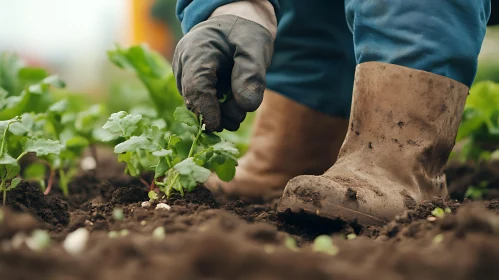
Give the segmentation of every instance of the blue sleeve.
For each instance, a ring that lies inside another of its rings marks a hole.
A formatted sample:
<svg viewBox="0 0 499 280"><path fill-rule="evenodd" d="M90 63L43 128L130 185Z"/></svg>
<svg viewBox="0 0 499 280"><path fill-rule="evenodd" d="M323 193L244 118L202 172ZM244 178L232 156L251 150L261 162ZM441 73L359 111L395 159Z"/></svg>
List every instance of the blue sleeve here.
<svg viewBox="0 0 499 280"><path fill-rule="evenodd" d="M193 27L197 24L208 19L215 9L221 6L235 2L239 1L241 0L212 0L208 1L204 0L178 0L176 9L177 13L177 16L181 22L182 29L185 34ZM274 7L277 17L279 14L279 0L268 0Z"/></svg>

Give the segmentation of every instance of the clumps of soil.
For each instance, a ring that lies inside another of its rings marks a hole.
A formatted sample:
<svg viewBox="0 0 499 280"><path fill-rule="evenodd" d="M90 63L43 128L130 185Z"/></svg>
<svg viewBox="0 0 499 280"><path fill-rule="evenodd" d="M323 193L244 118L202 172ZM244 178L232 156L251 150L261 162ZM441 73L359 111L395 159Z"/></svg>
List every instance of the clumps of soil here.
<svg viewBox="0 0 499 280"><path fill-rule="evenodd" d="M24 181L19 184L18 187L8 192L7 197L6 205L15 211L28 213L32 214L35 218L44 223L44 227L45 227L51 230L61 230L69 224L70 218L68 211L68 207L67 203L59 198L50 196L45 196L39 188L28 182Z"/></svg>
<svg viewBox="0 0 499 280"><path fill-rule="evenodd" d="M147 191L140 187L136 186L129 186L127 187L121 187L116 189L112 194L111 201L109 201L113 204L120 205L149 200L148 196Z"/></svg>
<svg viewBox="0 0 499 280"><path fill-rule="evenodd" d="M277 216L275 203L260 205L247 204L240 201L221 206L206 188L200 187L183 197L175 195L143 207L142 202L148 200L146 187L133 183L126 185L94 180L90 177L74 183L79 188L67 198L71 205L65 213L70 213L70 223L64 227L51 228L52 246L39 253L24 249L0 252L0 274L7 279L123 279L257 279L385 279L389 280L408 279L494 279L499 273L499 201L471 202L448 201L438 198L414 206L383 227L371 227L339 220L331 222L305 215L297 216L300 220L288 221ZM18 208L13 212L5 211L4 219L0 226L0 244L20 231L29 231L42 225L44 216L36 211L40 206L50 209L49 201L61 206L61 197L56 193L46 197L30 185L20 185L22 192L9 194L11 206ZM69 256L61 246L67 234L83 226L91 232L87 247L79 256ZM313 252L311 241L320 234L331 235L338 250L336 255ZM442 218L427 219L436 207L452 209ZM166 231L163 238L153 237L153 233L160 226ZM299 248L286 246L290 236L296 240ZM155 209L158 202L168 203L171 209ZM123 213L123 220L112 215L118 207ZM119 238L108 235L109 231L120 232ZM345 236L353 233L358 237L351 240ZM84 189L93 185L96 190Z"/></svg>
<svg viewBox="0 0 499 280"><path fill-rule="evenodd" d="M37 220L31 215L27 213L18 213L13 211L9 208L0 208L0 240L11 238L18 232L29 232L42 226L42 223Z"/></svg>
<svg viewBox="0 0 499 280"><path fill-rule="evenodd" d="M374 228L370 228L366 231L370 237L376 237L380 236L384 240L392 238L404 238L408 237L411 238L418 237L419 232L422 230L428 229L427 225L434 225L427 223L427 219L435 208L441 208L443 209L448 208L454 211L462 204L456 201L449 201L439 197L435 197L432 201L423 201L420 205L415 206L413 210L408 210L398 216L385 226L380 229L375 227Z"/></svg>

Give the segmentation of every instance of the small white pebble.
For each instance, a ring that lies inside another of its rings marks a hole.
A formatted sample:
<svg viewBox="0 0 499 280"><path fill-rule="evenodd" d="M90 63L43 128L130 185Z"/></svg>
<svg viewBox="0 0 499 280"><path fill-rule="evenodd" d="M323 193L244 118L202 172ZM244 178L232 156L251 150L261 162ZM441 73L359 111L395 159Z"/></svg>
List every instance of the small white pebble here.
<svg viewBox="0 0 499 280"><path fill-rule="evenodd" d="M42 250L50 246L51 240L49 233L45 230L42 230L38 229L33 231L32 235L30 237L26 239L26 244L31 250L36 251Z"/></svg>
<svg viewBox="0 0 499 280"><path fill-rule="evenodd" d="M63 246L66 251L72 255L76 255L80 253L85 249L87 242L89 238L89 231L84 228L80 228L75 231L69 234L66 238L63 243Z"/></svg>
<svg viewBox="0 0 499 280"><path fill-rule="evenodd" d="M121 237L125 236L128 236L130 232L129 231L128 229L122 229L122 231L121 229L119 233Z"/></svg>
<svg viewBox="0 0 499 280"><path fill-rule="evenodd" d="M116 231L112 231L108 232L108 237L111 238L115 238L119 237L119 233Z"/></svg>
<svg viewBox="0 0 499 280"><path fill-rule="evenodd" d="M437 220L437 218L433 216L428 216L427 219L428 221L432 222Z"/></svg>
<svg viewBox="0 0 499 280"><path fill-rule="evenodd" d="M144 201L143 203L142 201L141 207L146 208L151 207L151 203L148 201Z"/></svg>
<svg viewBox="0 0 499 280"><path fill-rule="evenodd" d="M161 203L157 204L155 209L157 210L158 209L163 209L170 210L171 208L170 206L164 203Z"/></svg>
<svg viewBox="0 0 499 280"><path fill-rule="evenodd" d="M92 157L92 156L88 156L83 158L80 164L80 166L84 171L88 171L96 169L97 165L95 158Z"/></svg>
<svg viewBox="0 0 499 280"><path fill-rule="evenodd" d="M11 242L12 248L17 249L22 245L24 244L26 239L26 235L24 233L20 232L18 232L12 237Z"/></svg>
<svg viewBox="0 0 499 280"><path fill-rule="evenodd" d="M139 223L143 226L144 226L148 223L144 220Z"/></svg>
<svg viewBox="0 0 499 280"><path fill-rule="evenodd" d="M154 239L160 240L164 239L165 236L165 234L166 236L164 227L160 226L160 227L155 228L152 233Z"/></svg>

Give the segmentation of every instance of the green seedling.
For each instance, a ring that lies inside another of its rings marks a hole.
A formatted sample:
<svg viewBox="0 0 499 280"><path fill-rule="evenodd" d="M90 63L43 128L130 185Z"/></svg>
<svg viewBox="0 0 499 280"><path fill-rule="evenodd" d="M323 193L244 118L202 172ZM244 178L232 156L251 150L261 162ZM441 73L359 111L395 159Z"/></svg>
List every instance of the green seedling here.
<svg viewBox="0 0 499 280"><path fill-rule="evenodd" d="M443 218L445 216L445 212L444 209L438 207L433 210L432 210L431 214L436 217L439 218Z"/></svg>
<svg viewBox="0 0 499 280"><path fill-rule="evenodd" d="M156 126L150 126L142 122L144 116L123 112L113 113L103 127L113 136L113 140L124 140L115 146L114 152L119 154L118 159L126 164L126 173L132 176L139 177L146 171L154 171L155 183L147 184L152 192L154 184L169 197L175 191L183 195L185 191L191 192L197 185L207 181L213 171L223 180L227 181L234 178L238 152L232 144L224 141L214 134L205 132L201 119L184 107L178 107L174 114L176 123L184 125L185 129L182 135L173 134L165 128L160 128ZM151 199L158 199L151 192Z"/></svg>
<svg viewBox="0 0 499 280"><path fill-rule="evenodd" d="M19 160L28 153L33 153L39 156L45 156L60 153L62 146L59 142L41 138L31 138L27 136L21 139L21 152L14 158L8 153L7 149L9 142L9 136L12 134L9 129L12 124L21 122L21 117L17 117L13 119L5 121L0 121L0 189L3 194L3 204L5 204L7 192L17 187L22 180L18 176L20 172Z"/></svg>
<svg viewBox="0 0 499 280"><path fill-rule="evenodd" d="M321 235L316 238L313 243L313 249L315 252L319 252L324 253L331 255L336 255L339 251L339 250L333 243L333 241L331 237L326 235Z"/></svg>
<svg viewBox="0 0 499 280"><path fill-rule="evenodd" d="M465 194L465 197L474 200L481 200L486 193L487 195L488 189L488 182L485 181L481 182L476 186L469 186Z"/></svg>
<svg viewBox="0 0 499 280"><path fill-rule="evenodd" d="M124 218L124 214L123 209L119 208L115 208L112 213L112 216L114 220L118 221L122 221Z"/></svg>
<svg viewBox="0 0 499 280"><path fill-rule="evenodd" d="M289 236L285 238L285 246L289 249L294 251L298 251L299 250L297 244L296 240L293 238Z"/></svg>

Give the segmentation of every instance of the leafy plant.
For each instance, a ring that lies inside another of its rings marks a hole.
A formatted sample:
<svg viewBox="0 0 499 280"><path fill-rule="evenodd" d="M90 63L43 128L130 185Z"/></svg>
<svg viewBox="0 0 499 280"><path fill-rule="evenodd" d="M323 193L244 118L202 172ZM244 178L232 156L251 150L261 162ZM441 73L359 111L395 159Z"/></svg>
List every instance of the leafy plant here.
<svg viewBox="0 0 499 280"><path fill-rule="evenodd" d="M27 112L34 112L36 113L45 111L53 101L52 93L54 88L63 88L66 84L56 76L50 76L43 68L27 67L21 59L16 54L9 52L4 52L0 54L0 120L8 120Z"/></svg>
<svg viewBox="0 0 499 280"><path fill-rule="evenodd" d="M114 151L119 154L118 159L126 164L126 173L138 177L146 171L154 171L154 184L145 184L152 188L155 184L169 197L175 190L184 195L184 190L191 191L200 183L206 182L213 171L223 180L228 181L234 177L237 163L236 156L238 152L231 143L223 141L216 135L205 131L201 119L184 107L179 107L174 111L175 121L184 125L185 129L182 135L173 134L164 127L146 125L151 121L144 121L145 118L140 115L123 112L113 113L103 127L115 138L120 138L124 140L116 145Z"/></svg>
<svg viewBox="0 0 499 280"><path fill-rule="evenodd" d="M38 161L32 162L27 168L25 172L28 178L42 181L48 168L49 175L48 182L41 185L46 195L50 192L56 176L59 178L59 187L65 196L69 195L68 185L71 180L77 173L78 161L85 148L91 143L92 135L92 125L85 123L86 127L81 124L80 115L87 112L75 113L68 110L68 101L64 99L51 105L45 113L36 114L30 113L23 114L22 121L14 125L10 130L20 138L26 137L39 138L42 144L58 143L58 149L46 154L41 154L37 156ZM42 163L47 168L43 168L40 164Z"/></svg>
<svg viewBox="0 0 499 280"><path fill-rule="evenodd" d="M124 48L118 45L115 49L108 51L108 56L111 62L123 69L134 72L147 89L150 97L153 101L160 116L169 124L174 123L173 113L177 107L183 105L183 100L177 90L175 78L172 72L171 65L158 53L151 50L146 44Z"/></svg>
<svg viewBox="0 0 499 280"><path fill-rule="evenodd" d="M20 153L13 158L8 152L8 143L9 141L8 136L13 133L10 130L10 126L15 123L19 123L23 120L20 116L13 119L5 121L0 121L0 181L0 189L3 194L3 204L5 204L7 192L17 187L21 180L18 176L20 172L19 160L28 153L33 153L39 156L45 156L60 153L62 146L60 142L47 139L30 137L29 135L22 138L21 143L22 148Z"/></svg>
<svg viewBox="0 0 499 280"><path fill-rule="evenodd" d="M476 186L469 186L465 194L465 197L468 198L475 200L479 200L483 199L483 197L488 191L487 186L488 188L488 182L484 181L482 182Z"/></svg>
<svg viewBox="0 0 499 280"><path fill-rule="evenodd" d="M126 173L140 178L143 183L153 189L156 184L168 198L175 191L183 195L185 191L191 191L199 184L206 182L213 171L224 181L230 181L234 176L237 163L238 150L231 143L224 141L215 134L206 132L202 120L202 116L197 116L186 108L176 86L175 78L169 64L157 53L152 51L145 45L131 47L126 49L119 46L114 50L108 52L109 59L119 67L134 72L146 87L156 107L158 114L129 113L124 111L112 114L103 127L110 135L106 140L116 142L115 153L119 154L118 158L120 162L126 163ZM150 183L141 178L142 174L149 171L154 171L154 181ZM156 199L153 193L149 193L151 199Z"/></svg>
<svg viewBox="0 0 499 280"><path fill-rule="evenodd" d="M489 81L476 83L471 89L465 107L461 124L458 133L456 141L464 141L464 145L460 154L460 159L464 161L472 160L473 161L489 160L493 152L499 149L499 117L499 107L496 105L499 104L499 84Z"/></svg>

